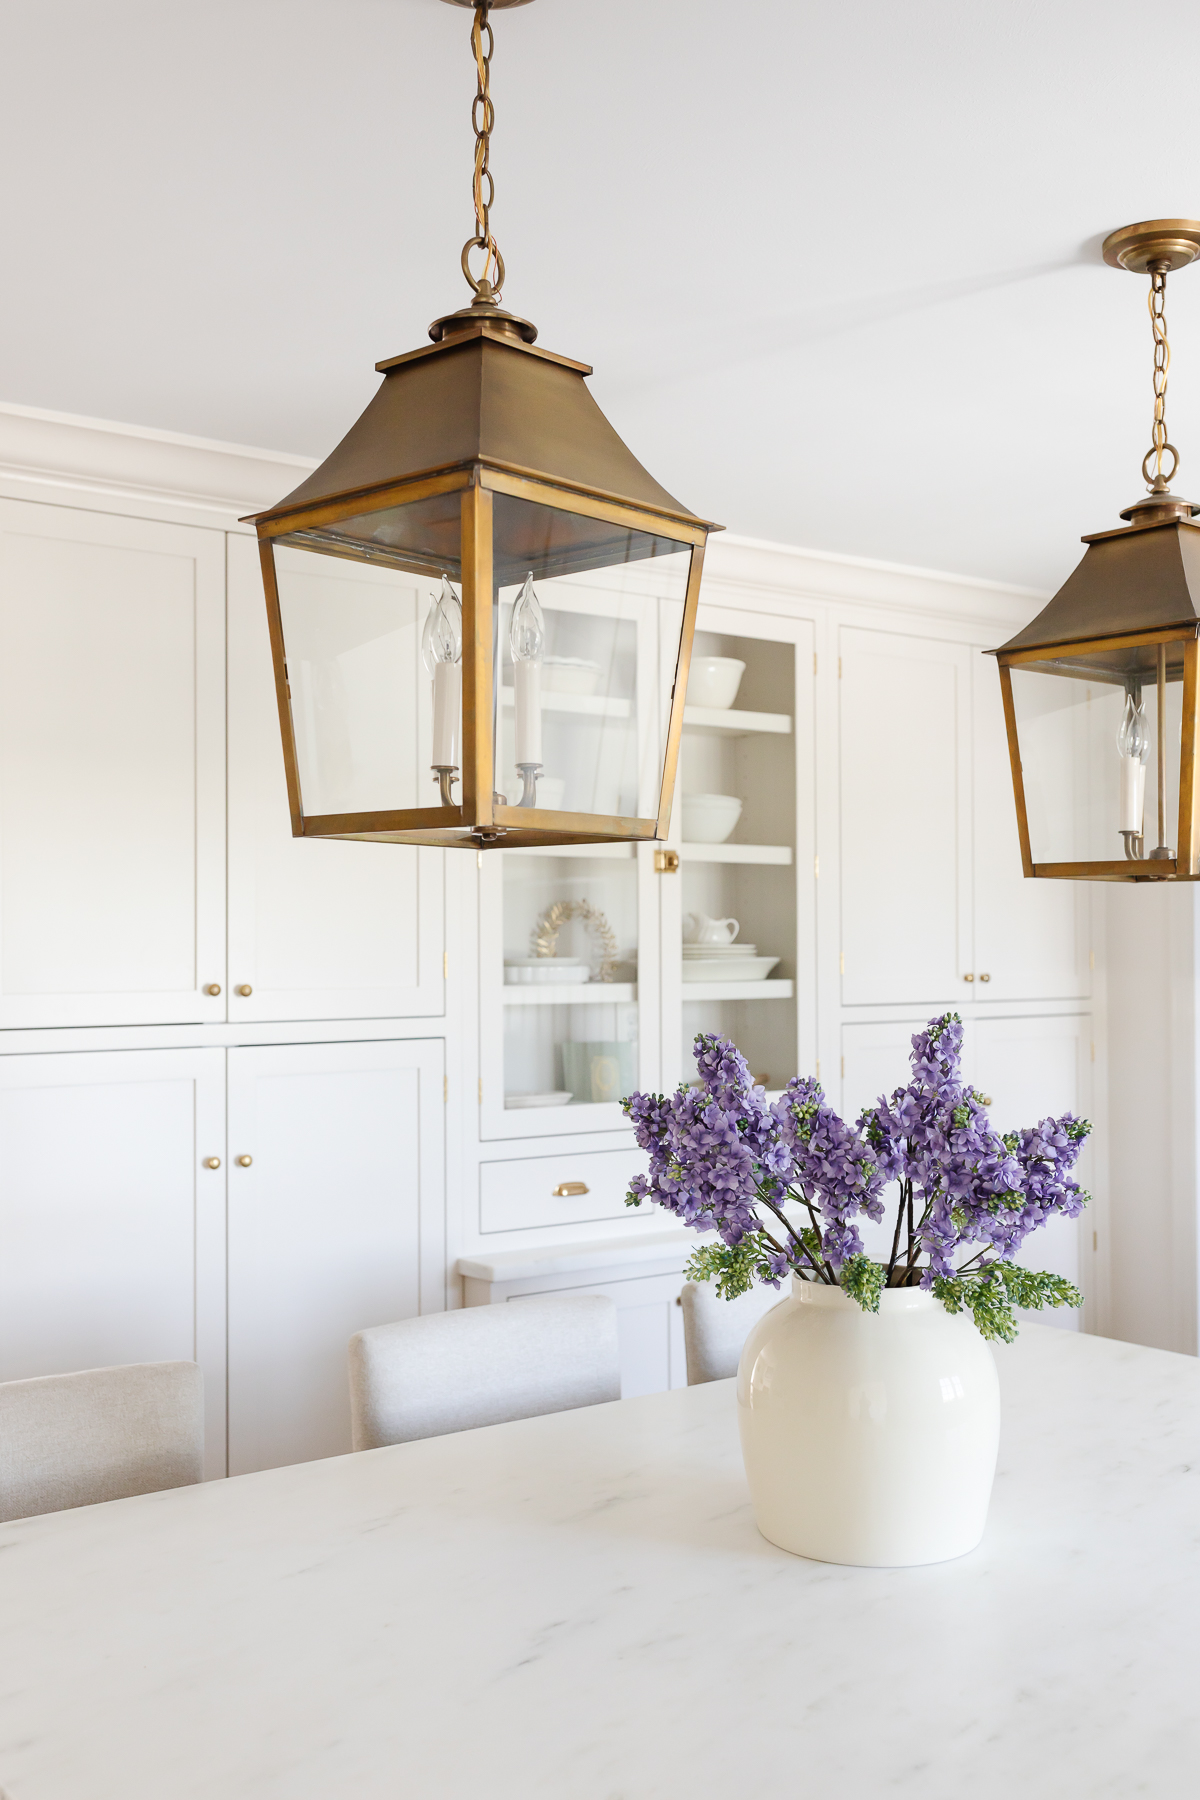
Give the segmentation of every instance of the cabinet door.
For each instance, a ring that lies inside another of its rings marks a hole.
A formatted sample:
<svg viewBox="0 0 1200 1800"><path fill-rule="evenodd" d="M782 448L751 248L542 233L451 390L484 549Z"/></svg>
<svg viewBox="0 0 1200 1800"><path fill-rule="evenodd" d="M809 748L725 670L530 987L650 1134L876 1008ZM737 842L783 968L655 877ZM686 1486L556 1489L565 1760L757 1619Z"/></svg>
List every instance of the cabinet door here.
<svg viewBox="0 0 1200 1800"><path fill-rule="evenodd" d="M973 675L974 707L974 999L981 1001L1080 999L1090 994L1090 920L1091 890L1088 883L1023 878L1006 731L998 673L992 658L975 652Z"/></svg>
<svg viewBox="0 0 1200 1800"><path fill-rule="evenodd" d="M1045 1117L1069 1111L1087 1117L1091 1102L1091 1021L1086 1015L1051 1018L981 1020L968 1029L964 1046L964 1075L991 1098L990 1117L1001 1133L1033 1125ZM1030 1267L1053 1271L1087 1288L1092 1258L1082 1245L1091 1243L1092 1223L1086 1211L1078 1221L1058 1217L1028 1238L1018 1260ZM1034 1315L1042 1322L1077 1330L1081 1322L1078 1312L1062 1309ZM1090 1186L1091 1151L1086 1146L1077 1173L1085 1189Z"/></svg>
<svg viewBox="0 0 1200 1800"><path fill-rule="evenodd" d="M224 824L223 533L4 500L0 505L0 1026L18 1027L224 1020L226 999L201 991L210 983L224 984Z"/></svg>
<svg viewBox="0 0 1200 1800"><path fill-rule="evenodd" d="M206 1474L225 1473L224 1166L224 1051L212 1049L0 1057L0 1381L143 1361L196 1360L204 1372L206 1392ZM223 1158L216 1171L202 1166L210 1155Z"/></svg>
<svg viewBox="0 0 1200 1800"><path fill-rule="evenodd" d="M239 1473L349 1452L351 1448L347 1367L347 1340L357 1330L444 1307L443 1144L443 1045L429 1040L241 1049L229 1054L229 1472Z"/></svg>
<svg viewBox="0 0 1200 1800"><path fill-rule="evenodd" d="M968 652L961 645L847 627L840 632L840 846L843 1004L919 1003L933 1005L965 997L964 974L970 971L970 701Z"/></svg>
<svg viewBox="0 0 1200 1800"><path fill-rule="evenodd" d="M229 936L230 1016L236 1021L425 1016L443 1012L443 851L403 846L297 840L291 834L273 675L256 540L229 536ZM414 742L425 697L422 683L410 695L395 698L412 711ZM370 582L373 571L338 563L338 580ZM419 595L413 585L414 670Z"/></svg>

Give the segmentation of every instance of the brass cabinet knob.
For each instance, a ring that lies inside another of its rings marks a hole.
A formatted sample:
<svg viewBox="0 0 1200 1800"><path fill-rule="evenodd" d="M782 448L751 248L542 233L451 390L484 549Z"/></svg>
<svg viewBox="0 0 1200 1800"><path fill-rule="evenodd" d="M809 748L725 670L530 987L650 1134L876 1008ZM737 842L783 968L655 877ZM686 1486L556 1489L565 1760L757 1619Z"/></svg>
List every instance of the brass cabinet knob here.
<svg viewBox="0 0 1200 1800"><path fill-rule="evenodd" d="M972 983L975 978L973 973L965 973L963 977L964 982L968 983Z"/></svg>
<svg viewBox="0 0 1200 1800"><path fill-rule="evenodd" d="M236 994L242 997L249 997L253 991L251 984L241 984L235 988Z"/></svg>
<svg viewBox="0 0 1200 1800"><path fill-rule="evenodd" d="M978 1093L976 1097L981 1104L986 1107L990 1107L993 1103L993 1096L986 1094Z"/></svg>
<svg viewBox="0 0 1200 1800"><path fill-rule="evenodd" d="M222 990L220 983L210 983L205 986L204 993L212 997L219 996Z"/></svg>
<svg viewBox="0 0 1200 1800"><path fill-rule="evenodd" d="M243 1154L236 1157L235 1161L238 1167L247 1168L251 1166L253 1160L251 1156Z"/></svg>
<svg viewBox="0 0 1200 1800"><path fill-rule="evenodd" d="M673 850L659 850L654 853L654 871L661 874L678 872L680 864L679 853Z"/></svg>
<svg viewBox="0 0 1200 1800"><path fill-rule="evenodd" d="M986 983L990 982L990 973L980 973L979 977L980 983Z"/></svg>
<svg viewBox="0 0 1200 1800"><path fill-rule="evenodd" d="M219 1169L221 1165L221 1158L212 1156L204 1159L203 1166L208 1169L213 1170Z"/></svg>
<svg viewBox="0 0 1200 1800"><path fill-rule="evenodd" d="M569 1181L558 1184L552 1191L553 1197L564 1198L585 1195L589 1192L588 1184L578 1181Z"/></svg>

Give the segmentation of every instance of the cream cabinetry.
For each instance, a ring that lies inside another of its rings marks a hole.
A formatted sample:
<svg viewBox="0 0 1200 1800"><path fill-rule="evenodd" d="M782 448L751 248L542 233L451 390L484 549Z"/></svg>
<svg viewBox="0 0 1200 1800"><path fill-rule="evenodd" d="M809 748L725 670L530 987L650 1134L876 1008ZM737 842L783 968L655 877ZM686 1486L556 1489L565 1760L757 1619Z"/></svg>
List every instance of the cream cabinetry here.
<svg viewBox="0 0 1200 1800"><path fill-rule="evenodd" d="M136 1361L197 1360L205 1374L207 1473L225 1473L224 1051L211 1047L180 1050L0 1056L0 1381ZM223 1162L217 1171L204 1166L215 1155Z"/></svg>
<svg viewBox="0 0 1200 1800"><path fill-rule="evenodd" d="M0 500L0 1028L218 1020L225 1017L224 536L221 532L43 504Z"/></svg>
<svg viewBox="0 0 1200 1800"><path fill-rule="evenodd" d="M442 1308L445 1302L442 1111L443 1049L439 1040L235 1048L229 1052L228 1203L229 1472L234 1474L350 1451L346 1345L354 1330Z"/></svg>
<svg viewBox="0 0 1200 1800"><path fill-rule="evenodd" d="M0 1056L0 1380L129 1362L195 1358L206 1376L206 1473L239 1472L346 1452L350 1446L345 1344L353 1330L444 1306L443 1047L440 1039L368 1043Z"/></svg>

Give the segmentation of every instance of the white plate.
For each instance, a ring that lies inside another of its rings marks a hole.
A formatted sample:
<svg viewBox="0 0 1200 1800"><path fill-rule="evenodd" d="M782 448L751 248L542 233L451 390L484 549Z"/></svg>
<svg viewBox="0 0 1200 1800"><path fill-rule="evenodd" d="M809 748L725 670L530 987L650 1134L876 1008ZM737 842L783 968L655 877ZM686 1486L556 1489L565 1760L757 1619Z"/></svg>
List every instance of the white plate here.
<svg viewBox="0 0 1200 1800"><path fill-rule="evenodd" d="M750 981L765 980L780 959L776 957L763 956L741 959L716 958L708 959L686 959L682 966L682 978L684 982L725 981Z"/></svg>
<svg viewBox="0 0 1200 1800"><path fill-rule="evenodd" d="M566 1090L539 1094L505 1094L505 1109L520 1109L563 1106L571 1101L574 1095Z"/></svg>
<svg viewBox="0 0 1200 1800"><path fill-rule="evenodd" d="M682 952L685 958L697 958L739 956L753 956L757 954L757 946L739 943L731 944L713 944L709 945L685 943L682 947Z"/></svg>

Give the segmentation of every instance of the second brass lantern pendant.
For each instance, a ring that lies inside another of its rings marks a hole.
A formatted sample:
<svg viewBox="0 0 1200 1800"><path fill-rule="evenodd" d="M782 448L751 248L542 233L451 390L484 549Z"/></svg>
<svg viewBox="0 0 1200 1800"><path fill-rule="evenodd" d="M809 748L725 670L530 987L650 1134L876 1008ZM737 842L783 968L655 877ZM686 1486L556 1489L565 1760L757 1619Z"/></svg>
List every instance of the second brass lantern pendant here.
<svg viewBox="0 0 1200 1800"><path fill-rule="evenodd" d="M501 308L504 264L491 229L491 11L524 0L494 0L473 7L471 46L476 67L474 197L476 228L461 254L472 302L429 327L430 345L375 365L385 379L366 411L318 470L274 508L257 517L293 833L304 837L477 847L660 839L667 836L708 522L687 512L634 458L598 408L585 383L590 367L539 347L535 326ZM669 636L662 692L648 680L660 631Z"/></svg>
<svg viewBox="0 0 1200 1800"><path fill-rule="evenodd" d="M1126 526L1084 538L1088 549L1077 569L1036 619L996 652L1002 685L1024 873L1028 877L1140 881L1200 878L1200 781L1197 770L1200 734L1200 506L1169 491L1180 463L1166 426L1167 373L1170 359L1165 306L1167 276L1200 256L1200 221L1158 220L1127 226L1106 238L1103 254L1108 265L1150 277L1149 300L1154 353L1152 442L1141 467L1148 494L1121 513Z"/></svg>

